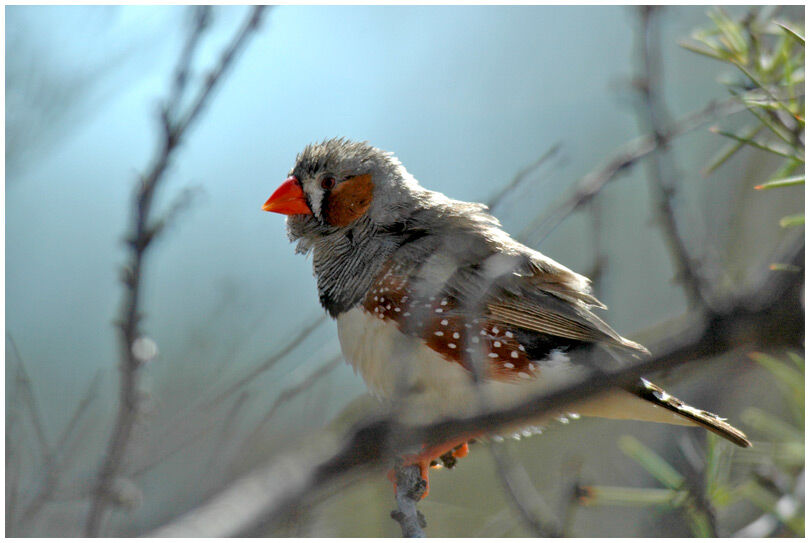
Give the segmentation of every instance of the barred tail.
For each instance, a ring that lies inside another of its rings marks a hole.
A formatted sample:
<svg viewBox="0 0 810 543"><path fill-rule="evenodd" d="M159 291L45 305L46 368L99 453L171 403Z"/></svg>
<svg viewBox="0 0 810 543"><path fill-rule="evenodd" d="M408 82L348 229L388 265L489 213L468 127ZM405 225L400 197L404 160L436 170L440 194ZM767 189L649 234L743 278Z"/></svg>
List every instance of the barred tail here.
<svg viewBox="0 0 810 543"><path fill-rule="evenodd" d="M722 418L712 413L695 408L670 395L660 387L642 378L638 386L633 392L642 398L656 405L666 409L724 438L741 447L750 447L751 443L741 431L729 424Z"/></svg>

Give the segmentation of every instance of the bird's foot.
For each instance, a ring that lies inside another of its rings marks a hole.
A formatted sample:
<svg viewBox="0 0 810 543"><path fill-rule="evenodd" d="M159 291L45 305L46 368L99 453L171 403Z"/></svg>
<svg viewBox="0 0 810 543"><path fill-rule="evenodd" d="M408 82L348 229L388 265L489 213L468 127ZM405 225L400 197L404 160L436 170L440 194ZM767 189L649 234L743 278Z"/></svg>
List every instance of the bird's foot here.
<svg viewBox="0 0 810 543"><path fill-rule="evenodd" d="M403 466L417 465L420 469L421 477L425 483L424 491L420 499L427 497L429 493L429 468L437 469L444 467L451 469L455 466L457 459L465 457L469 452L469 448L468 441L473 439L469 436L462 439L458 439L435 446L429 447L424 447L420 453L402 456ZM389 480L393 483L395 495L397 487L396 469L391 469L388 473Z"/></svg>

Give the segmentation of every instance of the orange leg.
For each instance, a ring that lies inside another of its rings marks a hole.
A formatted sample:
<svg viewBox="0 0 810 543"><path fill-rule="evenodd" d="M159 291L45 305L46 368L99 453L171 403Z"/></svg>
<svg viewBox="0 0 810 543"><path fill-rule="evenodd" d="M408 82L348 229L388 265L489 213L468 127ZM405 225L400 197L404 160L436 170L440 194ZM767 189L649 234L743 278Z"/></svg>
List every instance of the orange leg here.
<svg viewBox="0 0 810 543"><path fill-rule="evenodd" d="M480 434L473 434L434 446L428 448L424 448L420 453L403 456L403 466L415 465L419 465L421 476L426 484L424 493L421 498L427 497L429 493L429 486L428 469L433 461L442 457L449 453L455 458L461 458L466 456L469 452L468 441L473 439ZM396 493L396 474L394 468L388 472L388 477L394 485L394 490ZM432 466L438 469L441 465Z"/></svg>

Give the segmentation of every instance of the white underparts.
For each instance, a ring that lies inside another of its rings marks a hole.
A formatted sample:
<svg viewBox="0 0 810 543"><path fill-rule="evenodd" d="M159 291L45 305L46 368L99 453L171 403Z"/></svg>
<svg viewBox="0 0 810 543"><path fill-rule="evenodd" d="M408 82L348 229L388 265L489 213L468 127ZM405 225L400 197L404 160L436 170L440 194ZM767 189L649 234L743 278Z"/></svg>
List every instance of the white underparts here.
<svg viewBox="0 0 810 543"><path fill-rule="evenodd" d="M408 399L405 418L412 422L425 422L445 416L462 416L469 415L486 406L497 408L514 404L544 390L555 389L584 376L584 369L571 363L567 355L556 349L548 359L534 362L538 369L538 379L519 379L509 382L489 380L476 386L471 373L457 363L449 361L425 344L421 339L403 334L393 321L380 319L361 308L356 308L337 316L338 333L344 357L362 377L373 394L384 400ZM690 422L666 410L626 392L618 390L568 406L560 406L560 411L530 422L539 425L563 413L574 412L589 416L685 424Z"/></svg>

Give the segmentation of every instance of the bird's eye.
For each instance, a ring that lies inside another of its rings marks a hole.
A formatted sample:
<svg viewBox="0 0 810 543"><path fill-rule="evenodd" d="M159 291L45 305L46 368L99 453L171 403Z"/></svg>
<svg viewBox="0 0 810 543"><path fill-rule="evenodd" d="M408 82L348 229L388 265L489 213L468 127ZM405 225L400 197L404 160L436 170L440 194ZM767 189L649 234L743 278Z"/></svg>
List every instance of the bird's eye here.
<svg viewBox="0 0 810 543"><path fill-rule="evenodd" d="M329 189L335 188L334 187L336 183L336 179L331 176L330 176L323 178L321 181L321 187L326 190L331 190Z"/></svg>

